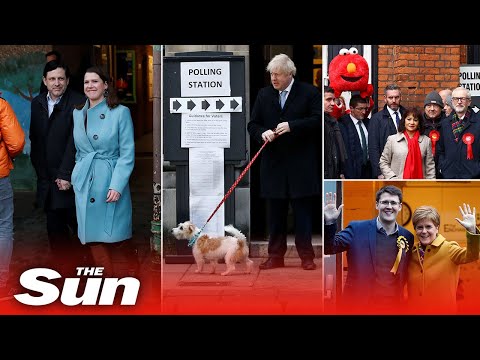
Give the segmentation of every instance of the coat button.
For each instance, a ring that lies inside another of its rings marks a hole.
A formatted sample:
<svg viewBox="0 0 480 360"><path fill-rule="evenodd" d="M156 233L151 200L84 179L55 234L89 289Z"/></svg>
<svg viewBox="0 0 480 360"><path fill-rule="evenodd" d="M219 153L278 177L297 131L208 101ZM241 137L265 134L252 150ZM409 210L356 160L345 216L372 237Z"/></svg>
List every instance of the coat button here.
<svg viewBox="0 0 480 360"><path fill-rule="evenodd" d="M105 117L105 115L104 114L100 114L100 119L104 119Z"/></svg>
<svg viewBox="0 0 480 360"><path fill-rule="evenodd" d="M93 203L95 202L95 199L94 198L90 198L90 202Z"/></svg>
<svg viewBox="0 0 480 360"><path fill-rule="evenodd" d="M93 137L94 140L97 140L98 139L98 135L95 134Z"/></svg>

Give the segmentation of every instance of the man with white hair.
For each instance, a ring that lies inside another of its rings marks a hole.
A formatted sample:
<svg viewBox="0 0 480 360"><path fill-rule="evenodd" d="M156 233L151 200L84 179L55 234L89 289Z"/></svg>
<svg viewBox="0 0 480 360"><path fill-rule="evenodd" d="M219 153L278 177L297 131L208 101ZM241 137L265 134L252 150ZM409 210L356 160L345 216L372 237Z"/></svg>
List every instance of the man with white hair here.
<svg viewBox="0 0 480 360"><path fill-rule="evenodd" d="M269 232L268 259L260 265L260 269L265 270L284 266L284 256L287 250L287 222L289 203L293 210L295 229L295 243L297 252L302 262L302 268L306 270L316 270L312 243L313 197L320 195L321 183L318 154L318 145L321 141L322 131L321 127L322 111L321 92L311 84L295 80L296 68L292 60L285 54L278 54L270 61L266 69L270 74L271 85L260 89L254 104L248 128L250 135L260 144L268 142L261 155L260 174L260 195L266 199L269 210Z"/></svg>
<svg viewBox="0 0 480 360"><path fill-rule="evenodd" d="M474 112L471 106L471 94L465 87L456 87L452 93L452 103L455 113L442 121L440 129L440 137L438 141L436 150L438 153L440 171L444 179L473 179L480 178L480 115Z"/></svg>

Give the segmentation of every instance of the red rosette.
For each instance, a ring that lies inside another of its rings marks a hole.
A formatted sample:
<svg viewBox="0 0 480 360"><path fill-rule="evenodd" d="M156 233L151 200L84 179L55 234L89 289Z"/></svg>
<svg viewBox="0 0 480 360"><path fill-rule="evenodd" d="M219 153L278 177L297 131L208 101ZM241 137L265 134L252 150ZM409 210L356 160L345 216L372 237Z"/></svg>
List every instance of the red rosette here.
<svg viewBox="0 0 480 360"><path fill-rule="evenodd" d="M431 139L432 149L432 153L434 157L435 155L435 147L436 143L439 139L440 138L440 134L439 131L435 130L431 130L429 134L429 138Z"/></svg>
<svg viewBox="0 0 480 360"><path fill-rule="evenodd" d="M474 141L474 135L471 133L465 133L462 138L462 140L467 146L467 159L471 160L472 158L473 160L473 152L472 145Z"/></svg>

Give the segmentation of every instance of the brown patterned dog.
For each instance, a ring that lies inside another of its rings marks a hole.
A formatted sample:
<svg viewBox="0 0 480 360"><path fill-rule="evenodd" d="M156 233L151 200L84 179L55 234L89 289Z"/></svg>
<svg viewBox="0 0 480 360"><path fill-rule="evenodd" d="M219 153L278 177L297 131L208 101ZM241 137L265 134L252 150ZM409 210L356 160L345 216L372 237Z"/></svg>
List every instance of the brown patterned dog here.
<svg viewBox="0 0 480 360"><path fill-rule="evenodd" d="M206 234L201 235L194 243L192 252L197 265L196 273L201 273L206 260L209 260L212 265L211 273L215 273L216 267L219 259L224 259L227 267L225 271L220 274L223 276L231 274L235 269L235 263L242 262L246 264L246 273L250 273L253 266L253 261L248 258L249 250L245 235L240 231L231 225L225 226L225 232L231 234L232 236L227 235L225 236L211 237ZM176 239L182 239L191 240L200 230L192 222L187 221L170 230Z"/></svg>

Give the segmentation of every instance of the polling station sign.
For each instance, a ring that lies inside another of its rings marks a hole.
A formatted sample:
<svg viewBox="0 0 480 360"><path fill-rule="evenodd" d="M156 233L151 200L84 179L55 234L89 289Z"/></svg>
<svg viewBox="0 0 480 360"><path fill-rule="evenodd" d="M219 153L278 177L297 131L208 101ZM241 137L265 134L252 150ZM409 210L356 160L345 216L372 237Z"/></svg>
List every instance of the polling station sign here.
<svg viewBox="0 0 480 360"><path fill-rule="evenodd" d="M460 65L459 80L459 85L469 90L472 97L476 97L480 96L480 65Z"/></svg>

